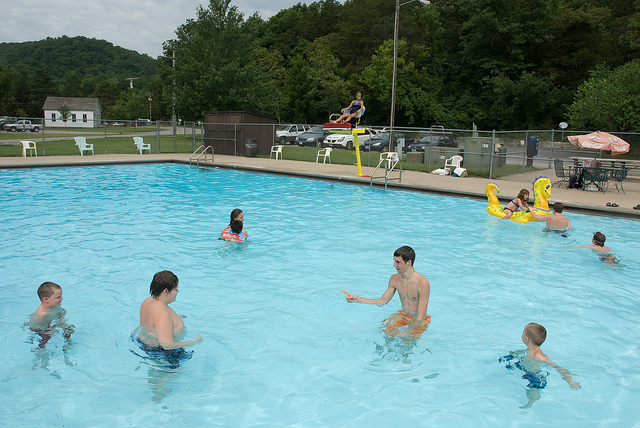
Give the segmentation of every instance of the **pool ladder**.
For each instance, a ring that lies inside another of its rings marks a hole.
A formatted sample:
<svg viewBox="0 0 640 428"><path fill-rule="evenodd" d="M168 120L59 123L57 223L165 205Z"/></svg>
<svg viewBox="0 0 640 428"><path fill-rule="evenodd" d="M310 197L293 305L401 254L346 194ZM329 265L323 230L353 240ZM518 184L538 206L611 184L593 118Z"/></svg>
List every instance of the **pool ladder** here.
<svg viewBox="0 0 640 428"><path fill-rule="evenodd" d="M204 155L204 157L203 161L207 162L207 153L210 148L211 154L211 161L213 162L214 158L214 154L213 147L211 146L206 146L202 145L196 149L192 154L190 157L189 165L193 164L192 163L192 159L197 155L196 159L195 157L196 162L196 166L199 166L199 161L201 156Z"/></svg>
<svg viewBox="0 0 640 428"><path fill-rule="evenodd" d="M375 179L380 179L384 178L384 184L386 190L388 181L396 180L401 181L402 169L402 165L399 158L398 154L395 152L383 152L380 156L380 160L378 164L372 173L370 177L370 187L372 186ZM384 164L384 177L381 176L377 177L375 175L378 170L381 169L382 164ZM394 171L399 173L397 177L391 177L391 175ZM399 169L395 169L398 164L400 164Z"/></svg>

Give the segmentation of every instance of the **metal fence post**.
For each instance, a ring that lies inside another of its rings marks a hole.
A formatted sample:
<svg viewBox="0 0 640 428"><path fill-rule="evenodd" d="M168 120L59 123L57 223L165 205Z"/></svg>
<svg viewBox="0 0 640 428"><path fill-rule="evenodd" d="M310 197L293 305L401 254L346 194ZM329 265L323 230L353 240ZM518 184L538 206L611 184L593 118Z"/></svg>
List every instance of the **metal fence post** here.
<svg viewBox="0 0 640 428"><path fill-rule="evenodd" d="M554 143L554 133L555 129L552 129L551 132L551 142L550 146L549 159L548 168L552 168L553 151Z"/></svg>
<svg viewBox="0 0 640 428"><path fill-rule="evenodd" d="M156 153L160 153L160 138L159 125L159 121L156 121L155 127L156 147Z"/></svg>
<svg viewBox="0 0 640 428"><path fill-rule="evenodd" d="M493 177L493 163L494 159L495 141L495 129L493 129L492 133L492 137L490 151L490 158L489 177L487 178L492 179Z"/></svg>
<svg viewBox="0 0 640 428"><path fill-rule="evenodd" d="M105 146L105 154L107 154L107 122L105 122L104 124L104 128Z"/></svg>

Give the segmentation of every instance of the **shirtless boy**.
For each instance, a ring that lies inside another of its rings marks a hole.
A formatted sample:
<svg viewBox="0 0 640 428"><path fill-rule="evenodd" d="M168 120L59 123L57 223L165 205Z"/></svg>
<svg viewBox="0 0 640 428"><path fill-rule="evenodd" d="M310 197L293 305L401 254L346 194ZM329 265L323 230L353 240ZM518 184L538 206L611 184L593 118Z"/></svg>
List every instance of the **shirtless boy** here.
<svg viewBox="0 0 640 428"><path fill-rule="evenodd" d="M562 215L564 208L562 203L557 202L552 205L553 214L540 216L536 214L535 210L530 211L534 219L541 222L546 222L546 226L548 230L559 232L563 232L572 227L571 226L570 221Z"/></svg>
<svg viewBox="0 0 640 428"><path fill-rule="evenodd" d="M427 313L430 291L429 280L414 270L415 252L411 247L403 246L396 250L394 254L394 264L397 274L392 275L389 281L387 289L379 299L370 299L357 296L342 290L346 295L347 302L353 302L384 305L388 303L397 291L400 298L403 309L390 317L383 331L392 336L410 336L416 338L427 328L430 318Z"/></svg>
<svg viewBox="0 0 640 428"><path fill-rule="evenodd" d="M71 334L74 332L73 325L67 325L65 319L66 311L60 306L63 299L61 287L57 284L52 282L44 282L38 289L37 293L40 299L41 303L37 309L30 317L28 325L31 330L39 334L42 338L39 347L43 348L55 332L57 327L62 328L65 339L70 339Z"/></svg>
<svg viewBox="0 0 640 428"><path fill-rule="evenodd" d="M613 255L613 250L610 248L604 245L606 239L605 235L600 232L594 232L592 239L592 245L570 245L570 247L590 248L594 253L598 254L600 260L606 263L613 264L618 263L618 259Z"/></svg>
<svg viewBox="0 0 640 428"><path fill-rule="evenodd" d="M143 302L140 308L140 325L139 340L146 345L154 347L159 346L166 350L181 348L196 343L202 339L201 335L197 335L195 339L183 342L175 340L184 328L183 316L177 314L168 304L175 302L178 291L178 277L170 271L162 271L155 274L150 286L150 296Z"/></svg>

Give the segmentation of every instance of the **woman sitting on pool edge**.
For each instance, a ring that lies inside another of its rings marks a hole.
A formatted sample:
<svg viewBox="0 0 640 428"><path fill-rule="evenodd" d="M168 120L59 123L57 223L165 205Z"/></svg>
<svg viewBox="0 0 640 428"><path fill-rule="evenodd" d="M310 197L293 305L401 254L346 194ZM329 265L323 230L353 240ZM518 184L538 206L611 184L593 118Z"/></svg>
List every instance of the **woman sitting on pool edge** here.
<svg viewBox="0 0 640 428"><path fill-rule="evenodd" d="M235 209L231 212L230 219L230 224L224 228L221 234L220 239L227 241L239 242L244 241L248 238L248 234L243 226L244 218L243 211L240 209Z"/></svg>

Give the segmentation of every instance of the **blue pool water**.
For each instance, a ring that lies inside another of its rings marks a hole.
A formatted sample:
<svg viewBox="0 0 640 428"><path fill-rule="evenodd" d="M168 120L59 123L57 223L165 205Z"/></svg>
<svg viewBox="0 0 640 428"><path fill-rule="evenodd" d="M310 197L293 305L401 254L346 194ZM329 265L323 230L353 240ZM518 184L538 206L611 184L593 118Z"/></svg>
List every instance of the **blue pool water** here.
<svg viewBox="0 0 640 428"><path fill-rule="evenodd" d="M267 427L514 426L630 426L640 421L640 361L638 353L640 311L638 221L567 213L575 229L568 238L541 232L543 224L518 225L486 215L484 201L272 175L174 165L138 165L14 170L0 170L1 226L0 277L0 339L3 363L0 367L0 426L263 426ZM148 358L129 340L154 272L170 269L180 278L180 292L172 308L186 316L186 337L203 334L191 357L174 369ZM384 292L393 269L392 252L401 245L411 245L417 253L415 268L431 281L430 327L418 342L388 341L380 330L381 321L401 307L397 296L386 306L347 304L340 289L376 299ZM523 326L536 321L549 330L543 349L558 365L568 369L583 387L575 392L551 369L540 398L530 409L519 409L526 401L527 381L497 359L525 347L520 341ZM61 284L68 322L76 326L70 348L58 334L40 351L24 323L39 304L36 288L45 280ZM235 207L243 208L250 241L233 245L216 239ZM595 230L602 231L622 262L616 266L605 265L590 250L561 246L588 243Z"/></svg>

